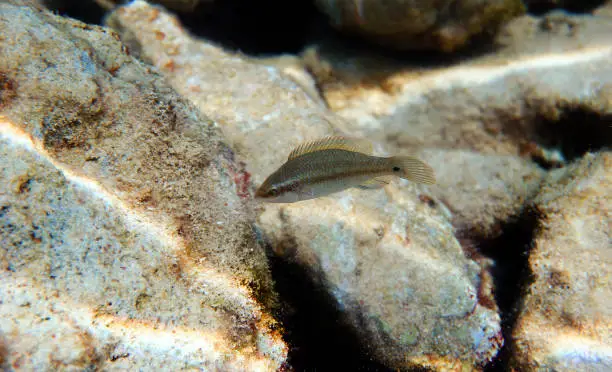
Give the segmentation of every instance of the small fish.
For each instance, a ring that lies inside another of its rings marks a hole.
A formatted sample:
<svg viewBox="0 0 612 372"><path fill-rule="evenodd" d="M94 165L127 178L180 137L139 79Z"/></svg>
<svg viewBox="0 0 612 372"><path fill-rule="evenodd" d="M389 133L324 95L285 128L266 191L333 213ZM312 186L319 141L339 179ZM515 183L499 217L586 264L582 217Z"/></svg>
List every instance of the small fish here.
<svg viewBox="0 0 612 372"><path fill-rule="evenodd" d="M356 187L362 189L378 189L389 183L391 177L396 176L418 183L432 184L436 182L433 170L429 165L413 157L406 156L386 157L379 157L371 155L373 146L367 141L334 136L304 143L297 147L290 153L287 161L277 170L266 179L256 192L255 197L267 202L288 203L311 199L342 191L349 188Z"/></svg>

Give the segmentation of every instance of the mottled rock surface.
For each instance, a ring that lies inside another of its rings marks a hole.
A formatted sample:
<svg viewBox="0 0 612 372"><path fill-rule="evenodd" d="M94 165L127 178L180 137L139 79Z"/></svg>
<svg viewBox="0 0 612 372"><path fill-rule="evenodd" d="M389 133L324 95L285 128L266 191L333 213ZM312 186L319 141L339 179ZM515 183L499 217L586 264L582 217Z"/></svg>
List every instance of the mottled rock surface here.
<svg viewBox="0 0 612 372"><path fill-rule="evenodd" d="M121 30L122 38L127 37L129 45L141 51L142 58L151 62L166 76L177 91L192 101L199 109L216 122L231 143L232 147L246 163L246 167L253 176L255 183L259 183L283 161L278 155L279 148L290 148L305 140L332 134L331 122L336 119L327 111L320 100L313 100L301 86L287 77L279 69L258 60L250 64L240 55L227 53L218 47L192 38L175 18L171 17L160 8L137 1L133 5L120 8L110 17L109 23Z"/></svg>
<svg viewBox="0 0 612 372"><path fill-rule="evenodd" d="M540 194L535 201L535 208L541 217L529 259L529 268L531 275L520 309L517 325L513 333L516 365L521 370L592 371L608 371L612 369L612 247L612 155L608 152L587 155L565 170L558 170L550 174Z"/></svg>
<svg viewBox="0 0 612 372"><path fill-rule="evenodd" d="M268 311L276 301L264 252L251 229L255 215L245 195L249 177L224 141L215 125L176 94L152 68L131 57L114 32L29 8L0 4L0 114L2 118L2 184L11 185L1 193L0 234L2 241L2 314L0 328L6 350L6 363L34 369L109 367L116 361L125 368L182 368L189 365L200 368L277 369L285 360L286 348ZM46 333L33 333L43 321ZM59 346L74 345L74 353Z"/></svg>
<svg viewBox="0 0 612 372"><path fill-rule="evenodd" d="M433 2L420 0L364 1L343 0L339 1L315 0L319 8L328 15L333 26L344 31L359 34L381 45L400 50L436 50L451 52L464 47L473 37L488 33L493 35L501 25L524 11L521 0L496 0L492 1L470 0L450 0Z"/></svg>
<svg viewBox="0 0 612 372"><path fill-rule="evenodd" d="M433 202L440 201L452 212L453 224L461 229L462 235L490 239L498 236L501 232L501 225L519 216L527 202L538 192L541 179L545 173L540 167L532 162L513 156L485 155L470 151L429 149L418 152L419 156L437 169L437 183L428 189L434 198Z"/></svg>
<svg viewBox="0 0 612 372"><path fill-rule="evenodd" d="M191 12L195 10L197 6L201 3L211 3L216 0L151 0L150 3L157 3L162 5L173 11L187 12ZM102 7L109 10L115 7L127 2L123 0L94 0Z"/></svg>
<svg viewBox="0 0 612 372"><path fill-rule="evenodd" d="M260 323L255 334L245 325L261 321L265 315L244 289L232 285L232 278L222 271L195 267L194 263L182 263L181 240L161 230L142 215L136 214L90 179L80 178L55 162L23 134L3 122L0 126L0 182L7 186L0 194L0 263L2 270L0 277L0 339L5 346L3 370L93 369L141 369L180 368L186 365L220 370L261 369L274 370L282 356L282 344L272 338ZM249 348L261 343L262 355Z"/></svg>
<svg viewBox="0 0 612 372"><path fill-rule="evenodd" d="M431 147L469 149L489 154L510 155L536 155L542 150L556 151L570 158L578 155L590 146L598 148L611 142L612 137L607 120L595 122L588 116L609 118L612 113L612 45L601 48L507 63L503 65L458 67L409 79L400 86L396 94L379 98L374 95L353 98L336 111L346 119L346 131L388 142L400 148L414 149ZM572 120L572 112L582 113ZM582 126L571 124L582 121Z"/></svg>
<svg viewBox="0 0 612 372"><path fill-rule="evenodd" d="M521 172L505 172L507 164L498 163L509 187L502 190L494 186L482 189L482 200L497 202L488 208L472 208L480 202L473 201L471 206L456 202L465 199L490 179L465 174L461 177L451 175L460 173L449 165L461 158L445 160L444 152L450 150L476 152L492 164L497 163L491 155L506 157L513 164L527 164L530 159L547 168L560 166L580 156L586 151L609 147L612 141L612 42L609 36L612 32L612 21L606 17L571 16L554 12L544 17L525 16L513 21L501 31L497 39L500 49L494 53L457 63L446 62L424 66L420 63L392 60L386 57L348 52L330 45L306 51L303 58L317 78L330 108L344 118L338 125L344 132L369 138L386 145L390 153L404 153L445 150L430 158L432 165L441 175L443 188L448 196L440 194L454 211L456 225L486 235L493 232L497 223L508 223L508 218L518 213L535 188L521 188ZM464 171L472 170L467 162ZM473 166L479 168L478 161Z"/></svg>
<svg viewBox="0 0 612 372"><path fill-rule="evenodd" d="M271 249L279 256L302 265L310 274L312 279L328 292L343 315L343 320L351 325L374 357L395 368L426 366L436 369L468 368L485 363L495 356L503 342L497 311L491 297L491 286L481 266L466 257L443 208L432 207L420 197L423 192L419 187L403 182L394 182L384 189L372 192L352 190L328 197L290 205L263 205L259 225ZM135 2L115 12L113 22L140 47L142 56L158 66L174 87L191 100L205 113L216 120L258 183L283 162L291 148L301 141L333 133L340 121L291 80L279 74L277 69L256 64L189 37L172 17L142 2Z"/></svg>

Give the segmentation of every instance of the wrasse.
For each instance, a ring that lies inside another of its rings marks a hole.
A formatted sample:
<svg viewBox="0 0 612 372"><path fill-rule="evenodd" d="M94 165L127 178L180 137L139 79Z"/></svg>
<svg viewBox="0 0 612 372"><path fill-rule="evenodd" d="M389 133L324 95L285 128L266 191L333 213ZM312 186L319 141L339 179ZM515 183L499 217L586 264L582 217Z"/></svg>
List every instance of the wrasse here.
<svg viewBox="0 0 612 372"><path fill-rule="evenodd" d="M432 184L436 183L433 169L422 161L410 156L380 157L372 156L372 144L365 140L350 139L342 137L328 137L299 145L289 154L288 159L283 165L266 179L256 192L255 197L267 202L288 203L311 199L342 191L349 188L356 187L362 189L378 189L389 183L391 177L397 176L417 183Z"/></svg>

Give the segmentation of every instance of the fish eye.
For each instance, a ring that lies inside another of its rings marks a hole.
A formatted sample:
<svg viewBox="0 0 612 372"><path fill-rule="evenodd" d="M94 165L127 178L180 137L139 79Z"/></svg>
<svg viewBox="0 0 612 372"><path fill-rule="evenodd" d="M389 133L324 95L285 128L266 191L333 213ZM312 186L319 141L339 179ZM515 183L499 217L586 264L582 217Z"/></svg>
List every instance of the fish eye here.
<svg viewBox="0 0 612 372"><path fill-rule="evenodd" d="M275 197L276 195L277 197L279 193L279 189L276 187L271 187L269 191L269 195Z"/></svg>

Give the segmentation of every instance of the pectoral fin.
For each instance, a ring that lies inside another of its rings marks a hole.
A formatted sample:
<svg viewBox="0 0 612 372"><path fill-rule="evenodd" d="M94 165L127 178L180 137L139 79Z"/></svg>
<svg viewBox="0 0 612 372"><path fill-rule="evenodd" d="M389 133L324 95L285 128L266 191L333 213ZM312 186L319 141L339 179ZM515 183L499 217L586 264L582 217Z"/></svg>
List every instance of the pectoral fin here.
<svg viewBox="0 0 612 372"><path fill-rule="evenodd" d="M363 183L363 184L356 186L358 188L364 190L379 189L383 187L388 184L389 184L390 180L389 177L377 177Z"/></svg>

